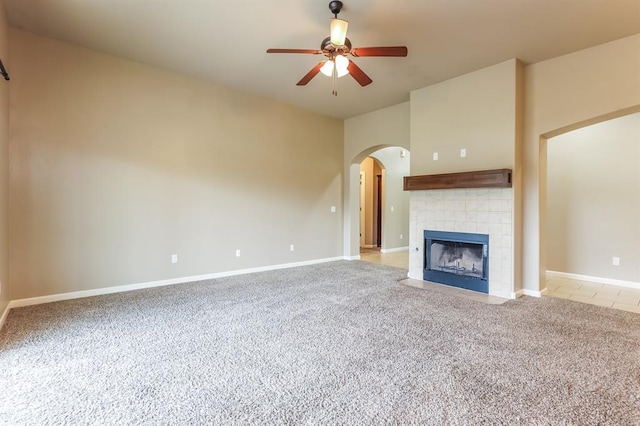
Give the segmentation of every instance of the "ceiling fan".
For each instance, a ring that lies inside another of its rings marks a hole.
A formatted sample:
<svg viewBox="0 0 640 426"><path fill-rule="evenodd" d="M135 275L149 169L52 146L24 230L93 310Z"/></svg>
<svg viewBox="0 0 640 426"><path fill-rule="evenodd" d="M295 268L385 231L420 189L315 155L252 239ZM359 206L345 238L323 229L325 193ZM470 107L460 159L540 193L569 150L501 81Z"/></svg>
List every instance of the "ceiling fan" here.
<svg viewBox="0 0 640 426"><path fill-rule="evenodd" d="M333 87L332 94L337 96L336 84L337 78L349 74L363 87L372 83L372 79L357 65L347 57L348 53L354 57L406 57L408 52L407 46L366 47L353 48L351 42L346 36L348 22L337 18L343 6L342 1L330 1L329 8L335 17L331 19L330 28L330 37L325 38L321 44L320 50L306 49L268 49L266 53L289 53L312 54L322 54L328 58L315 65L296 85L305 86L320 72L333 78Z"/></svg>

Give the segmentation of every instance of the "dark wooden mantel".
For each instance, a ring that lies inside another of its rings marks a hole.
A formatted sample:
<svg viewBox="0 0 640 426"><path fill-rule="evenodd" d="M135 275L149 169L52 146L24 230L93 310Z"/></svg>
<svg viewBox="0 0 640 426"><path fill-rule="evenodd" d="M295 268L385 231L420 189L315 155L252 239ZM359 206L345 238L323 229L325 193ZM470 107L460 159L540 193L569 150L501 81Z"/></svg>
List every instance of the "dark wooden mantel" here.
<svg viewBox="0 0 640 426"><path fill-rule="evenodd" d="M430 175L412 176L404 177L404 191L421 190L450 189L467 188L501 188L512 187L512 170L508 169L490 170Z"/></svg>

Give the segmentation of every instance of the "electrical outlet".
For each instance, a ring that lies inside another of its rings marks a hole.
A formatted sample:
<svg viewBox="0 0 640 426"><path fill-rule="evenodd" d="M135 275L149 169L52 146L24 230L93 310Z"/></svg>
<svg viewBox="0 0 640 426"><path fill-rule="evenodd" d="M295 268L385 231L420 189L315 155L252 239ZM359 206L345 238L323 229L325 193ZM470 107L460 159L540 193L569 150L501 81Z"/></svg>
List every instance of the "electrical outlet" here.
<svg viewBox="0 0 640 426"><path fill-rule="evenodd" d="M460 151L460 157L464 157L463 158L467 156L467 152L465 148L462 148Z"/></svg>
<svg viewBox="0 0 640 426"><path fill-rule="evenodd" d="M403 237L403 234L400 234L400 238L402 241Z"/></svg>
<svg viewBox="0 0 640 426"><path fill-rule="evenodd" d="M240 257L241 254L240 249L237 249L235 253L236 257Z"/></svg>
<svg viewBox="0 0 640 426"><path fill-rule="evenodd" d="M336 211L336 206L331 206L330 211L332 212L330 213L335 213Z"/></svg>
<svg viewBox="0 0 640 426"><path fill-rule="evenodd" d="M291 244L290 247L290 251L293 252L294 250L294 244Z"/></svg>
<svg viewBox="0 0 640 426"><path fill-rule="evenodd" d="M618 257L613 257L612 262L613 265L615 266L619 266L620 264L620 258Z"/></svg>
<svg viewBox="0 0 640 426"><path fill-rule="evenodd" d="M438 152L434 152L433 155L433 161L437 161L439 158Z"/></svg>
<svg viewBox="0 0 640 426"><path fill-rule="evenodd" d="M173 254L171 257L171 262L174 264L178 263L178 256L177 254Z"/></svg>

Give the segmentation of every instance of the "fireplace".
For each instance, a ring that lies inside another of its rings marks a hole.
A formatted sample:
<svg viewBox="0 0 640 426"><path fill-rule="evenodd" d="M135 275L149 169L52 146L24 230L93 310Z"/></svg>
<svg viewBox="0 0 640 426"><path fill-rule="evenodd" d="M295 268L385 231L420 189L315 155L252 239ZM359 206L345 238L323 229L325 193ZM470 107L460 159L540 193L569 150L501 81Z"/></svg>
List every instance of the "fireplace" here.
<svg viewBox="0 0 640 426"><path fill-rule="evenodd" d="M512 188L472 188L468 189L422 190L411 191L410 202L410 252L409 277L418 280L425 280L424 270L426 265L424 231L429 230L446 231L460 233L475 233L489 236L487 268L483 269L487 275L488 294L506 298L515 298L514 265L514 219L514 192ZM432 277L427 280L435 281Z"/></svg>
<svg viewBox="0 0 640 426"><path fill-rule="evenodd" d="M489 236L485 234L454 232L448 232L424 230L424 280L450 285L479 292L488 293L488 274Z"/></svg>

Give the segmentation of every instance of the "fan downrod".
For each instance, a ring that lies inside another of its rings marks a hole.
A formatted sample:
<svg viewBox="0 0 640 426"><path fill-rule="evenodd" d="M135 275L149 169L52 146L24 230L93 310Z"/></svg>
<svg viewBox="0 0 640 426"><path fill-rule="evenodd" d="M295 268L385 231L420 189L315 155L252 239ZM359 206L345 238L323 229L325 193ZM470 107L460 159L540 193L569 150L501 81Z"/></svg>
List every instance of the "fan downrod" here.
<svg viewBox="0 0 640 426"><path fill-rule="evenodd" d="M332 14L333 13L337 18L337 16L340 12L343 6L343 3L340 1L331 1L329 4L329 8Z"/></svg>

